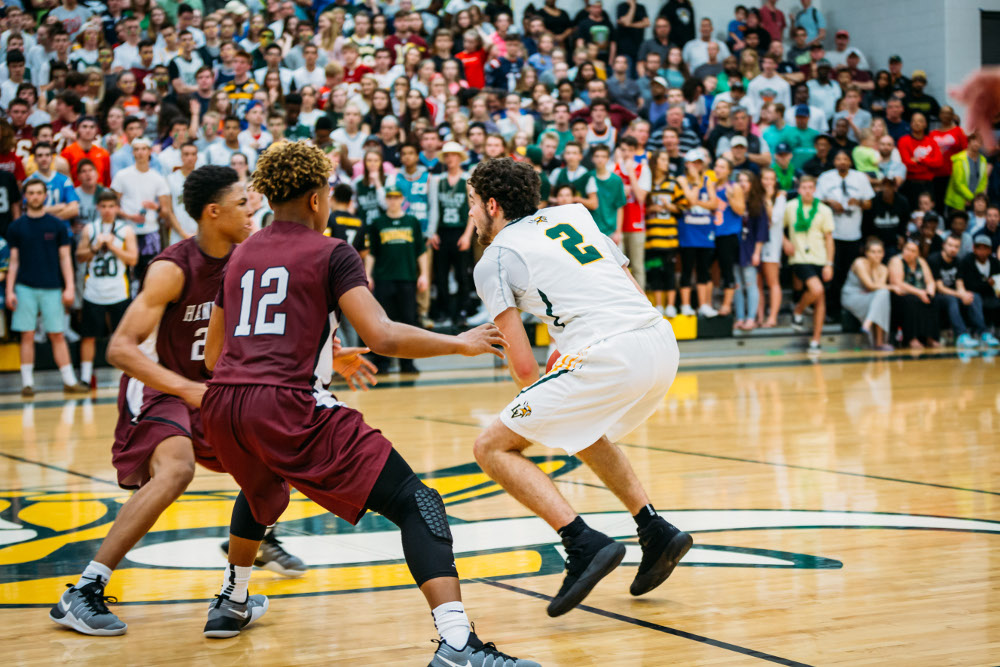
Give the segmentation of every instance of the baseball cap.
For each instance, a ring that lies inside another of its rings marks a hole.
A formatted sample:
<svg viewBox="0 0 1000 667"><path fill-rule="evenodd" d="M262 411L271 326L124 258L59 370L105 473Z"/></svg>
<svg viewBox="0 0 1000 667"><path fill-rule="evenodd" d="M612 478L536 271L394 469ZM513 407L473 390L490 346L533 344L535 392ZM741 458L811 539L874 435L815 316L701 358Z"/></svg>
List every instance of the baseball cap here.
<svg viewBox="0 0 1000 667"><path fill-rule="evenodd" d="M704 161L704 156L700 148L692 148L686 152L684 158L686 162Z"/></svg>
<svg viewBox="0 0 1000 667"><path fill-rule="evenodd" d="M889 57L888 61L890 64L897 63L902 63L902 59L900 55L896 54L894 54Z"/></svg>
<svg viewBox="0 0 1000 667"><path fill-rule="evenodd" d="M652 82L665 88L669 88L668 84L664 77L657 76L652 79Z"/></svg>
<svg viewBox="0 0 1000 667"><path fill-rule="evenodd" d="M731 90L735 89L744 90L745 88L744 84L741 78L737 78L729 81L729 86Z"/></svg>
<svg viewBox="0 0 1000 667"><path fill-rule="evenodd" d="M911 79L914 80L918 79L923 80L925 83L927 80L926 72L923 70L914 70L911 75Z"/></svg>
<svg viewBox="0 0 1000 667"><path fill-rule="evenodd" d="M795 117L810 117L810 112L809 105L801 104L795 107Z"/></svg>
<svg viewBox="0 0 1000 667"><path fill-rule="evenodd" d="M787 142L780 142L776 145L775 152L777 154L783 154L792 153L792 150Z"/></svg>
<svg viewBox="0 0 1000 667"><path fill-rule="evenodd" d="M152 147L151 141L147 138L143 136L139 136L132 140L130 145L133 149L139 146L145 146L147 149Z"/></svg>
<svg viewBox="0 0 1000 667"><path fill-rule="evenodd" d="M839 38L840 37L848 37L849 39L849 33L847 30L841 29L836 32L835 37Z"/></svg>
<svg viewBox="0 0 1000 667"><path fill-rule="evenodd" d="M973 239L973 245L979 245L988 246L992 248L992 240L990 236L986 234L977 234Z"/></svg>
<svg viewBox="0 0 1000 667"><path fill-rule="evenodd" d="M363 146L364 144L373 143L381 143L379 137L375 135L369 135L365 140Z"/></svg>
<svg viewBox="0 0 1000 667"><path fill-rule="evenodd" d="M831 63L828 59L824 58L823 58L816 62L817 69L818 68L826 67L828 68L832 67Z"/></svg>
<svg viewBox="0 0 1000 667"><path fill-rule="evenodd" d="M931 211L925 213L923 217L923 222L930 222L939 223L940 219L936 212Z"/></svg>
<svg viewBox="0 0 1000 667"><path fill-rule="evenodd" d="M238 0L231 0L225 4L224 9L226 13L241 15L245 15L250 13L248 8L243 3Z"/></svg>
<svg viewBox="0 0 1000 667"><path fill-rule="evenodd" d="M394 183L396 179L392 179L392 182L386 187L385 192L385 197L394 196L402 197L403 193L401 189Z"/></svg>
<svg viewBox="0 0 1000 667"><path fill-rule="evenodd" d="M748 141L744 136L740 135L736 135L731 139L730 146L733 147L739 146L748 147Z"/></svg>

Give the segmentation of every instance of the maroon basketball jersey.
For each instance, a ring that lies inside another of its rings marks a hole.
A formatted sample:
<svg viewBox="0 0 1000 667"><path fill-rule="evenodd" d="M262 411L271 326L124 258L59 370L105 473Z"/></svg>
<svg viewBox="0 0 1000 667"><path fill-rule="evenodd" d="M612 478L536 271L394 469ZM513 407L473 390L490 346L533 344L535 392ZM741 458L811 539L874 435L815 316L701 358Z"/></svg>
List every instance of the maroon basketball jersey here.
<svg viewBox="0 0 1000 667"><path fill-rule="evenodd" d="M269 385L311 390L318 354L329 333L331 312L339 317L338 301L342 294L356 287L367 285L367 277L360 256L352 246L293 222L277 221L247 239L231 255L216 303L225 310L225 341L223 351L215 367L211 384L230 385Z"/></svg>
<svg viewBox="0 0 1000 667"><path fill-rule="evenodd" d="M160 253L153 261L169 261L177 265L184 273L184 288L178 300L168 305L163 313L156 336L156 351L159 364L191 380L206 380L211 376L204 365L204 346L213 304L220 287L229 256L217 259L206 255L198 246L196 238L192 237L172 245Z"/></svg>

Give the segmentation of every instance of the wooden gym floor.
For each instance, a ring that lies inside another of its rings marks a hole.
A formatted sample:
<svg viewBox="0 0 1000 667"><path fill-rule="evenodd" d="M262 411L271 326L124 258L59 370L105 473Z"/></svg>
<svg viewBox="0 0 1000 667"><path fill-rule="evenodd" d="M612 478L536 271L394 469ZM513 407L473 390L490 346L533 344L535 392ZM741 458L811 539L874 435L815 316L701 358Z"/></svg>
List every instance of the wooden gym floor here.
<svg viewBox="0 0 1000 667"><path fill-rule="evenodd" d="M562 563L556 535L481 475L470 452L476 434L512 396L514 386L493 370L424 374L419 380L343 397L382 429L421 475L444 494L452 520L466 605L480 635L506 651L550 665L994 665L1000 663L1000 375L993 357L958 358L953 354L880 356L827 354L818 364L797 356L688 361L659 411L623 443L641 479L667 518L695 534L695 547L665 586L638 600L627 593L639 551L631 547L625 563L596 588L583 607L555 620L545 616L546 596L558 590ZM379 517L368 515L355 531L296 494L279 530L287 547L314 566L304 578L286 581L267 571L255 571L250 590L272 596L268 615L236 640L206 640L201 635L207 603L220 584L218 544L225 535L235 486L228 477L200 470L188 493L168 511L113 577L108 592L125 603L112 607L130 627L124 637L88 638L54 625L46 612L94 553L126 494L115 486L109 448L116 417L113 390L107 389L94 400L64 402L62 394L40 395L31 405L9 396L0 401L0 643L4 665L347 665L427 665L434 649L431 617L402 564L397 534ZM529 450L587 521L632 545L635 525L594 475L568 456Z"/></svg>

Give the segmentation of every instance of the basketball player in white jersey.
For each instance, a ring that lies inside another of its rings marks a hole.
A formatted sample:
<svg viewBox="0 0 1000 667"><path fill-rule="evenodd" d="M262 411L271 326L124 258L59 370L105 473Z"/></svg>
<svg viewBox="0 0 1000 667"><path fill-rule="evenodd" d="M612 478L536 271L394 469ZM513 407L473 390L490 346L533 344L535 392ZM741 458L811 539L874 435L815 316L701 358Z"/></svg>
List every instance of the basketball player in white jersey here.
<svg viewBox="0 0 1000 667"><path fill-rule="evenodd" d="M83 227L76 251L77 262L87 265L82 295L83 301L81 325L81 371L80 380L82 384L91 386L93 378L93 365L96 349L96 338L113 332L122 318L129 304L130 288L128 276L129 270L138 261L138 248L136 236L132 225L118 218L119 208L118 194L110 190L104 190L96 196L95 204L98 210L98 218Z"/></svg>
<svg viewBox="0 0 1000 667"><path fill-rule="evenodd" d="M509 371L522 390L475 442L475 459L489 476L559 533L568 555L564 583L548 607L549 616L560 616L573 608L624 559L626 547L588 526L557 490L551 479L522 454L533 442L562 450L581 459L621 501L636 520L643 557L629 592L642 596L663 582L692 545L692 538L657 515L623 452L613 443L642 424L662 402L676 374L680 353L670 324L655 310L627 270L628 261L609 238L600 232L589 211L579 203L537 210L540 183L531 165L502 158L481 162L468 182L470 213L486 251L475 269L475 285L490 314L508 342ZM523 310L545 322L561 356L542 378L520 318Z"/></svg>

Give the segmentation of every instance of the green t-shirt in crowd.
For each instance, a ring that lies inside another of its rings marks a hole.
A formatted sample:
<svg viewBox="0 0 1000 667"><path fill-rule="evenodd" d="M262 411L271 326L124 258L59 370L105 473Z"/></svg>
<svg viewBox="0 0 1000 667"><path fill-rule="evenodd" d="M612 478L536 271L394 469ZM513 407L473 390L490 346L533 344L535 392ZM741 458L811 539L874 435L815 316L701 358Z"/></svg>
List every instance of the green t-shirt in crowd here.
<svg viewBox="0 0 1000 667"><path fill-rule="evenodd" d="M375 259L373 278L376 282L383 280L416 281L419 274L417 260L426 249L419 221L413 215L405 214L398 218L391 218L386 213L375 219L368 228L369 246L370 253Z"/></svg>
<svg viewBox="0 0 1000 667"><path fill-rule="evenodd" d="M787 124L781 133L781 140L788 143L793 152L792 164L797 168L801 168L807 162L815 156L814 140L820 133L814 129L808 128L801 130L794 125Z"/></svg>
<svg viewBox="0 0 1000 667"><path fill-rule="evenodd" d="M467 179L463 177L458 179L454 186L450 185L447 174L442 174L437 183L438 221L439 228L460 228L464 230L468 223L469 219Z"/></svg>
<svg viewBox="0 0 1000 667"><path fill-rule="evenodd" d="M608 177L602 180L596 173L592 172L597 189L598 199L598 208L591 213L599 229L606 235L611 235L617 230L617 211L625 206L627 200L622 179L616 173L610 173Z"/></svg>

